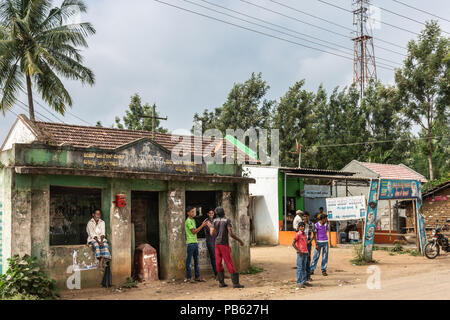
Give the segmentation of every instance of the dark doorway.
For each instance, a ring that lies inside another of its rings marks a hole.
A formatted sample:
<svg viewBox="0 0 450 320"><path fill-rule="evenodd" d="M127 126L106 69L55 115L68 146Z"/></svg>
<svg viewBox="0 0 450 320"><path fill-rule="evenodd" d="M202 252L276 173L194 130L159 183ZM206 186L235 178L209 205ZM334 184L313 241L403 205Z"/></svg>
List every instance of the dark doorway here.
<svg viewBox="0 0 450 320"><path fill-rule="evenodd" d="M132 244L132 264L134 267L134 251L139 245L147 243L157 250L158 262L158 271L160 274L160 248L159 225L159 196L158 192L152 192L132 191L131 216L131 220L134 226L134 240Z"/></svg>
<svg viewBox="0 0 450 320"><path fill-rule="evenodd" d="M216 191L191 191L186 193L186 207L192 206L197 208L197 216L195 217L196 225L199 226L204 220L208 218L207 214L210 209L214 210L216 206ZM204 228L197 234L198 238L205 238Z"/></svg>

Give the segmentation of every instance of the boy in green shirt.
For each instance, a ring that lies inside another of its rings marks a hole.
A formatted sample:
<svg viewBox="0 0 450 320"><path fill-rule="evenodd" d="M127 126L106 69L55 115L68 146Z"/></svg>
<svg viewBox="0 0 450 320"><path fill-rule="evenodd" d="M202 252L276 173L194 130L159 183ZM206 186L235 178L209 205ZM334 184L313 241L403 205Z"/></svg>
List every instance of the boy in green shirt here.
<svg viewBox="0 0 450 320"><path fill-rule="evenodd" d="M197 233L201 231L206 225L206 221L203 222L200 227L196 228L196 224L194 218L196 214L196 208L188 207L187 212L188 217L185 222L186 240L187 247L186 270L187 278L184 282L192 282L191 275L191 264L192 256L194 259L195 281L200 282L205 281L200 279L199 266L199 255L198 246Z"/></svg>

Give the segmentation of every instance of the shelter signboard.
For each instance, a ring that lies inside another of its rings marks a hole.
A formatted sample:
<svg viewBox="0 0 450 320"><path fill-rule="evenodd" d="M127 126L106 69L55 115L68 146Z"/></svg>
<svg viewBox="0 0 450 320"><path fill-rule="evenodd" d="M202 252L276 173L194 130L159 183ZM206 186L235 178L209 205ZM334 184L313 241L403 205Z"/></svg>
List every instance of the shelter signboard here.
<svg viewBox="0 0 450 320"><path fill-rule="evenodd" d="M379 200L402 199L421 198L420 185L420 181L406 180L381 180L380 189L380 193Z"/></svg>
<svg viewBox="0 0 450 320"><path fill-rule="evenodd" d="M309 198L326 198L331 197L331 190L330 186L324 185L304 185L304 191L303 193L304 197Z"/></svg>
<svg viewBox="0 0 450 320"><path fill-rule="evenodd" d="M365 196L357 196L353 197L331 198L326 198L326 204L329 221L340 221L351 220L364 219L365 217L366 211Z"/></svg>

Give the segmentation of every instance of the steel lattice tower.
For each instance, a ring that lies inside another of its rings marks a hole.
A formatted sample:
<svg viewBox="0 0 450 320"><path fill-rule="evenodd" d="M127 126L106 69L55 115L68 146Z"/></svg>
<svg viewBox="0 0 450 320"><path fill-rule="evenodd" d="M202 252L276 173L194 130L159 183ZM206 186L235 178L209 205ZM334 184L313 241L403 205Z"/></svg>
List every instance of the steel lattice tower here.
<svg viewBox="0 0 450 320"><path fill-rule="evenodd" d="M353 9L354 19L353 23L356 28L355 33L354 31L355 36L352 40L354 41L354 75L353 80L355 84L359 84L362 97L364 89L371 79L377 81L377 76L375 54L372 33L371 27L368 27L370 0L353 0Z"/></svg>

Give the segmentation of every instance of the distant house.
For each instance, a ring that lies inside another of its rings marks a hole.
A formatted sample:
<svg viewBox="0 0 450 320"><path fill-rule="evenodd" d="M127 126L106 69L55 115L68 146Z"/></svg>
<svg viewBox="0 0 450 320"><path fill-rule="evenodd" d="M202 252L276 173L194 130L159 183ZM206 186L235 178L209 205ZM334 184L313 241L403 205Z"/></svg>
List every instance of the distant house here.
<svg viewBox="0 0 450 320"><path fill-rule="evenodd" d="M374 179L388 179L411 180L417 180L423 183L429 182L424 176L403 164L396 165L390 164L385 164L362 162L355 160L353 160L342 169L342 171L355 173L355 177L359 176L364 177L368 177ZM389 220L389 205L388 201L381 201L378 208L377 223L378 230L389 230L389 226L391 225L391 230L400 231L400 227L402 224L401 220L406 218L404 210L394 210L395 202L392 206L393 211L391 224ZM368 188L359 186L352 186L348 187L348 193L346 193L345 187L341 186L337 188L339 196L351 196L368 195Z"/></svg>

